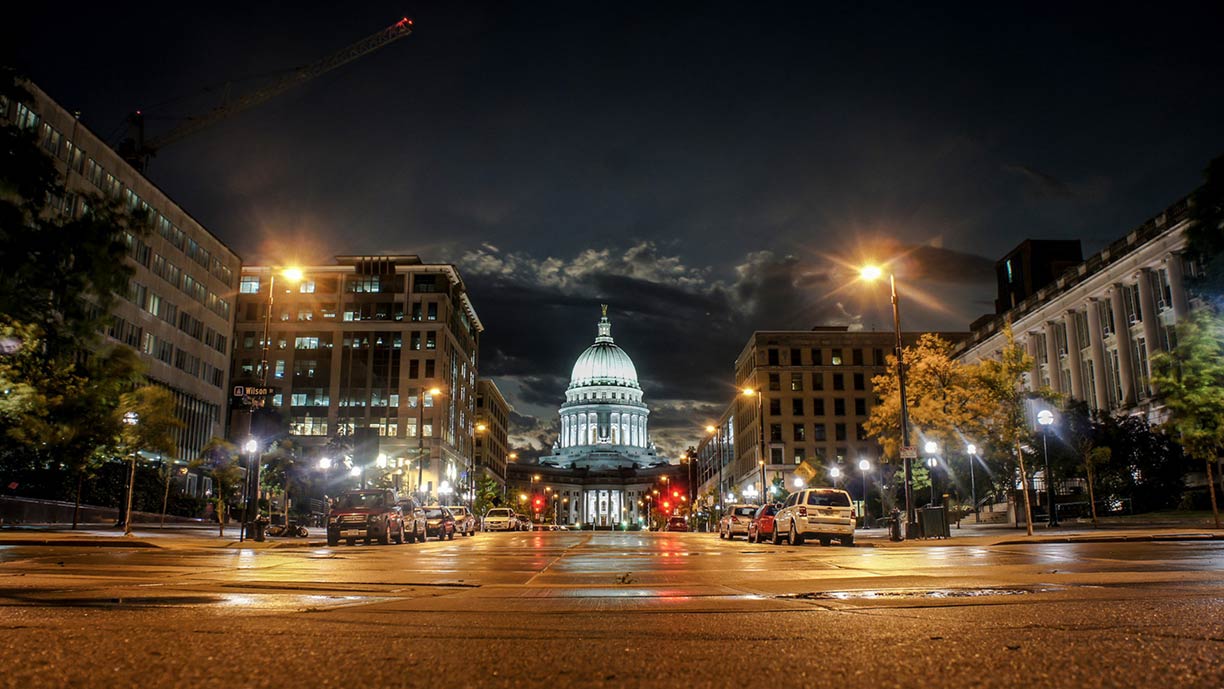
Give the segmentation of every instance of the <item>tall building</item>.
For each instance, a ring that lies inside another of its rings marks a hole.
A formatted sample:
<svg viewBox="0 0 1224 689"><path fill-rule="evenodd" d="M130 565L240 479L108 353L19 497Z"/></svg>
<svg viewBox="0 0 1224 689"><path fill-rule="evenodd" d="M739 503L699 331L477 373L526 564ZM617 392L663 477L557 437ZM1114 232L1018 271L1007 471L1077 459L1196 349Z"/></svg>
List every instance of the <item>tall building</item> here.
<svg viewBox="0 0 1224 689"><path fill-rule="evenodd" d="M489 476L504 486L506 478L506 467L510 450L508 435L509 425L509 407L504 397L494 381L488 378L478 378L477 383L476 412L477 430L475 437L474 455L476 471L476 476Z"/></svg>
<svg viewBox="0 0 1224 689"><path fill-rule="evenodd" d="M1167 351L1176 344L1175 326L1193 307L1185 288L1185 277L1198 270L1185 254L1185 230L1189 222L1189 200L1183 199L1093 256L1061 273L1055 280L998 316L979 319L957 356L969 362L998 357L1006 343L1004 328L1009 323L1016 341L1025 347L1035 362L1025 381L1029 391L1045 387L1087 403L1091 408L1113 413L1144 414L1154 421L1161 421L1160 402L1151 382L1151 358L1156 352Z"/></svg>
<svg viewBox="0 0 1224 689"><path fill-rule="evenodd" d="M1007 254L995 264L998 294L996 301L996 314L1004 313L1052 282L1067 269L1083 262L1080 240L1043 240L1027 239Z"/></svg>
<svg viewBox="0 0 1224 689"><path fill-rule="evenodd" d="M263 331L269 332L267 370L271 405L284 414L291 434L320 456L327 443L357 445L352 439L376 433L378 446L369 450L400 470L399 486L439 498L462 490L472 469L477 390L478 344L483 328L456 268L448 264L429 264L410 256L336 256L335 264L301 267L300 279L292 282L270 266L243 267L239 289L233 365L234 384L260 384ZM349 460L368 464L368 457Z"/></svg>
<svg viewBox="0 0 1224 689"><path fill-rule="evenodd" d="M595 342L579 355L572 369L571 380L560 408L560 435L549 454L531 462L508 464L508 479L519 500L535 512L538 502L547 510L552 500L558 503L558 521L568 524L578 523L610 528L621 523L643 523L656 486L684 486L678 480L683 473L680 467L659 456L648 434L649 407L645 404L635 367L629 356L614 342L606 305L597 326Z"/></svg>
<svg viewBox="0 0 1224 689"><path fill-rule="evenodd" d="M809 331L755 331L735 361L735 379L738 390L753 389L754 395L739 394L731 404L719 437L725 441L723 451L722 492L760 500L763 460L766 485L779 478L789 483L794 478L796 466L807 461L811 466L839 467L846 476L861 458L877 463L881 453L878 442L868 437L863 427L876 401L871 379L885 371L887 355L892 354L896 340L893 332L851 331L845 326L819 326ZM965 333L938 333L953 343L964 337ZM903 333L903 340L907 345L917 340L919 333ZM708 476L718 475L706 468Z"/></svg>
<svg viewBox="0 0 1224 689"><path fill-rule="evenodd" d="M177 459L193 460L211 437L224 435L224 411L227 400L229 356L234 319L235 281L240 268L240 258L157 187L128 164L75 116L30 82L20 84L32 95L30 101L14 102L0 95L0 120L33 133L39 145L54 160L63 179L65 194L54 202L63 215L84 214L92 196L104 196L120 201L127 210L147 217L150 230L143 236L127 235L128 265L135 270L127 292L113 307L107 340L133 348L146 365L148 380L173 392L177 415L186 425L176 433ZM188 477L186 489L193 494L208 489L194 474Z"/></svg>

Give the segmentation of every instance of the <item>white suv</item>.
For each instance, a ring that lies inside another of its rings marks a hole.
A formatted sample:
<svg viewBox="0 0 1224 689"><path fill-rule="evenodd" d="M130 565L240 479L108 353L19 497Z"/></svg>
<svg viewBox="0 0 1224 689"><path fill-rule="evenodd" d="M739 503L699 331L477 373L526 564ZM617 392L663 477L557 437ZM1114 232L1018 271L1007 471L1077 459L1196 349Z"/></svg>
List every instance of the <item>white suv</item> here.
<svg viewBox="0 0 1224 689"><path fill-rule="evenodd" d="M854 541L855 515L850 496L846 491L826 488L801 490L789 496L775 516L775 543L779 537L786 537L792 545L802 545L806 538L817 538L825 547L836 537L843 546L852 546Z"/></svg>
<svg viewBox="0 0 1224 689"><path fill-rule="evenodd" d="M507 508L493 508L488 511L483 520L483 529L486 531L513 531L518 529L518 524L513 511Z"/></svg>
<svg viewBox="0 0 1224 689"><path fill-rule="evenodd" d="M748 504L734 504L726 506L726 511L719 524L719 537L725 539L733 539L738 533L747 537L748 531L748 526L759 506Z"/></svg>

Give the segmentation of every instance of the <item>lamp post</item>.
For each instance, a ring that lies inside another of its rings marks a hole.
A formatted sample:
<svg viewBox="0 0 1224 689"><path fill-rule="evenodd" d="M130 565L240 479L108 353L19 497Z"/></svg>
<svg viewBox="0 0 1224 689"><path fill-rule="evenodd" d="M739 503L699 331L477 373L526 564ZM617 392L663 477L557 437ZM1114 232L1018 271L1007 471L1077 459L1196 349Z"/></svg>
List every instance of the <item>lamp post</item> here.
<svg viewBox="0 0 1224 689"><path fill-rule="evenodd" d="M1042 429L1044 464L1044 475L1046 487L1049 517L1047 524L1048 528L1055 528L1059 526L1056 509L1054 483L1049 462L1048 445L1048 429L1054 422L1054 413L1048 409L1042 409L1037 414L1037 420Z"/></svg>
<svg viewBox="0 0 1224 689"><path fill-rule="evenodd" d="M979 510L976 497L975 474L974 464L976 463L976 457L977 449L976 445L972 443L968 443L966 447L966 451L968 455L971 481L971 499L975 515L975 523L979 523L980 519Z"/></svg>
<svg viewBox="0 0 1224 689"><path fill-rule="evenodd" d="M128 482L128 487L126 503L124 514L124 536L132 536L131 521L132 502L133 498L136 461L136 451L131 451L130 447L129 452L130 470ZM125 425L134 426L139 423L139 415L134 411L129 411L123 415L122 420Z"/></svg>
<svg viewBox="0 0 1224 689"><path fill-rule="evenodd" d="M895 353L897 364L898 387L902 438L902 448L908 448L910 444L908 409L905 384L905 373L899 300L896 285L895 275L889 270L889 278L895 335ZM908 455L903 458L905 478L905 497L907 528L903 538L912 537L917 533L916 515L913 500L912 460ZM860 271L860 277L867 281L873 281L882 277L885 271L879 266L865 266Z"/></svg>
<svg viewBox="0 0 1224 689"><path fill-rule="evenodd" d="M935 507L936 501L935 472L938 462L937 456L939 451L939 445L934 441L927 441L924 445L924 452L927 456L927 463L929 470L929 475L931 486L931 496L930 505Z"/></svg>
<svg viewBox="0 0 1224 689"><path fill-rule="evenodd" d="M441 395L441 391L439 387L434 387L427 390L422 390L422 394L418 404L418 422L417 426L418 448L418 473L416 491L420 499L424 502L422 493L424 448L423 443L424 432L423 419L426 393L429 395L431 406L435 397Z"/></svg>
<svg viewBox="0 0 1224 689"><path fill-rule="evenodd" d="M838 488L838 480L841 475L841 471L838 466L834 466L829 469L829 474L833 481L834 488Z"/></svg>
<svg viewBox="0 0 1224 689"><path fill-rule="evenodd" d="M242 449L247 455L247 470L244 483L242 521L240 525L240 542L244 542L246 525L249 521L248 517L253 510L252 503L257 506L257 488L253 483L257 478L256 453L258 449L258 445L254 438L249 438L243 445Z"/></svg>
<svg viewBox="0 0 1224 689"><path fill-rule="evenodd" d="M868 475L871 469L871 463L865 458L861 458L858 464L858 467L862 474L863 514L863 528L868 528Z"/></svg>
<svg viewBox="0 0 1224 689"><path fill-rule="evenodd" d="M720 519L723 509L722 499L723 481L723 468L722 453L721 428L709 424L706 428L707 432L714 435L715 449L715 460L717 464L718 474L718 485L715 493L717 497L719 513Z"/></svg>
<svg viewBox="0 0 1224 689"><path fill-rule="evenodd" d="M768 489L766 486L766 477L765 462L763 459L758 461L759 468L761 479L761 504L764 505L768 498Z"/></svg>
<svg viewBox="0 0 1224 689"><path fill-rule="evenodd" d="M263 322L262 356L260 368L261 376L261 386L266 388L268 383L268 362L270 343L270 324L272 312L274 306L275 284L277 274L275 268L267 268L269 276L269 290ZM294 267L281 268L281 276L293 283L299 282L303 276L302 269Z"/></svg>
<svg viewBox="0 0 1224 689"><path fill-rule="evenodd" d="M756 401L757 411L756 417L758 426L758 461L762 477L762 491L764 491L764 478L765 474L764 465L766 460L765 455L765 443L763 409L763 389L743 388L742 395L748 397L755 397Z"/></svg>

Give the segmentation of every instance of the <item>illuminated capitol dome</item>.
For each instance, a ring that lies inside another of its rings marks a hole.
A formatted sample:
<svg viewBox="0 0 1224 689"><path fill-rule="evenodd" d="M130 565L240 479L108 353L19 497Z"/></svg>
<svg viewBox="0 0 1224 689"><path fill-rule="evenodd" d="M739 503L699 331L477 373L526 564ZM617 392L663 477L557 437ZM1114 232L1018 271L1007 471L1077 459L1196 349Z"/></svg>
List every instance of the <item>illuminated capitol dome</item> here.
<svg viewBox="0 0 1224 689"><path fill-rule="evenodd" d="M560 467L603 469L651 466L665 461L658 457L649 438L648 425L649 410L644 401L635 366L627 353L615 343L611 334L611 325L604 305L594 342L576 359L563 405L560 409L560 432L551 456L542 457L540 461Z"/></svg>

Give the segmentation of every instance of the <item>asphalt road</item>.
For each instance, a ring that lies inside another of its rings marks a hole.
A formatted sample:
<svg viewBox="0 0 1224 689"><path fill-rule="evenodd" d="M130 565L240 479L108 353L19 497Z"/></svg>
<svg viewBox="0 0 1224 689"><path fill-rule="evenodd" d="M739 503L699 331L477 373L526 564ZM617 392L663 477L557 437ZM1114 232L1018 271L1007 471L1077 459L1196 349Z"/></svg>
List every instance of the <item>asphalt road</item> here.
<svg viewBox="0 0 1224 689"><path fill-rule="evenodd" d="M1224 544L1217 542L1117 543L863 548L770 546L721 541L712 534L500 533L418 545L254 550L234 549L185 550L24 547L0 547L0 687L497 687L507 686L863 687L1224 687Z"/></svg>

